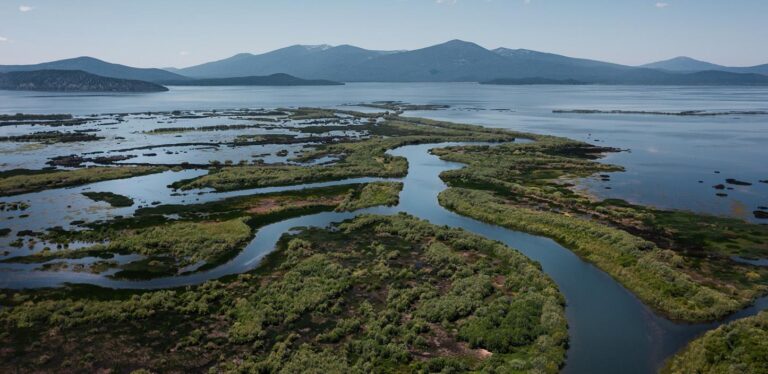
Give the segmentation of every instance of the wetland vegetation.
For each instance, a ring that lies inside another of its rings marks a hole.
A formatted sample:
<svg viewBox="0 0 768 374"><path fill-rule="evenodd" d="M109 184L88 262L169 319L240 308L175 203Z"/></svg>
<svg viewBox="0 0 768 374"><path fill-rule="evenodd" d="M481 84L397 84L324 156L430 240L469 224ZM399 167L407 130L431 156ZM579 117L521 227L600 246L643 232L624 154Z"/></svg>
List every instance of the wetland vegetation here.
<svg viewBox="0 0 768 374"><path fill-rule="evenodd" d="M0 196L15 195L49 189L75 186L108 180L119 179L162 172L168 169L162 166L135 166L133 167L93 167L69 170L13 170L0 173Z"/></svg>
<svg viewBox="0 0 768 374"><path fill-rule="evenodd" d="M207 171L169 184L182 203L141 202L132 215L72 224L70 230L55 226L44 232L20 231L11 245L33 251L2 259L3 263L51 271L85 271L123 280L145 280L204 271L226 263L248 246L258 229L273 223L322 212L347 212L375 206L398 204L402 183L395 181L372 182L231 197L198 203L194 196L211 193L342 180L360 177L400 178L408 175L408 160L388 152L400 146L450 142L469 144L432 150L441 159L467 165L440 175L450 188L439 195L439 204L462 215L519 231L550 237L609 274L649 306L675 320L708 321L724 317L768 293L768 267L737 261L733 258L768 258L768 227L729 218L651 208L614 199L600 200L575 188L577 179L596 176L606 179L623 168L597 161L603 154L620 150L557 137L401 116L405 110L438 110L445 106L381 102L363 105L388 111L382 114L315 108L217 112L180 112L136 115L138 119L160 123L189 119L236 118L253 122L221 125L154 127L134 132L140 136L222 131L242 131L227 138L175 144L192 147L275 145L286 147L258 154L282 157L278 162L214 160L185 167ZM74 285L53 289L0 292L0 340L7 349L0 350L0 368L26 371L45 370L58 367L73 371L150 369L154 371L300 372L308 368L330 372L557 372L564 363L568 338L562 296L537 265L510 248L458 230L438 227L405 215L361 216L331 229L303 228L287 235L256 270L184 288L154 291L121 291ZM0 197L170 171L170 167L149 165L30 170L19 169L0 172ZM672 372L722 366L760 350L735 348L743 339L713 355L697 341L669 366ZM125 161L138 155L120 154L92 156L98 152L50 157L49 164L62 167ZM83 195L116 208L134 206L133 198L110 192L84 191ZM0 117L7 121L88 121L85 117L20 115ZM25 210L27 202L1 204L2 211ZM112 150L126 152L166 147L167 143ZM267 128L289 133L260 133ZM13 231L0 228L0 238ZM733 179L725 182L741 186L743 182ZM115 115L118 124L128 115Z"/></svg>
<svg viewBox="0 0 768 374"><path fill-rule="evenodd" d="M203 204L171 205L162 205L140 208L133 217L122 217L107 221L84 224L86 230L66 230L54 228L45 233L38 233L38 239L62 249L54 250L49 247L31 255L8 258L3 262L12 263L34 263L49 264L57 260L77 259L89 257L109 259L118 254L130 254L141 255L141 259L125 264L111 264L120 270L113 276L119 278L144 279L176 274L195 264L194 270L209 268L222 263L241 251L251 239L254 231L265 224L296 216L324 211L350 211L378 205L396 205L402 184L397 182L376 182L368 184L347 185L236 197ZM87 269L93 272L105 271L104 264L99 262ZM74 242L95 244L78 249L66 249ZM55 269L67 269L66 262L62 262Z"/></svg>
<svg viewBox="0 0 768 374"><path fill-rule="evenodd" d="M696 321L717 319L748 305L757 297L768 292L768 268L733 262L730 256L764 257L768 251L768 227L749 223L736 219L716 217L681 211L665 211L631 204L618 200L598 200L573 189L571 180L596 174L622 170L618 167L593 161L602 152L615 150L564 139L540 136L536 142L527 144L507 144L496 147L480 146L437 149L435 153L444 159L468 164L462 169L445 172L442 176L452 187L440 195L441 205L457 212L486 222L553 238L610 274L651 306L674 319Z"/></svg>
<svg viewBox="0 0 768 374"><path fill-rule="evenodd" d="M321 144L295 158L296 161L305 162L328 156L339 157L339 161L329 165L304 166L292 165L247 165L227 166L213 169L206 175L190 180L175 182L172 187L184 190L206 188L212 188L218 191L227 191L250 188L318 182L358 177L403 177L407 173L408 165L406 159L387 155L387 151L403 145L444 142L449 141L465 142L512 141L519 133L467 125L461 125L415 118L390 117L385 122L376 126L376 130L369 139ZM302 114L302 118L325 116L324 112L311 112Z"/></svg>
<svg viewBox="0 0 768 374"><path fill-rule="evenodd" d="M224 372L303 372L307 370L331 372L451 372L475 370L490 372L530 371L555 374L564 361L567 336L563 299L550 279L531 261L510 248L456 229L441 228L405 215L387 216L362 216L340 224L336 230L306 229L284 237L273 254L256 271L183 289L155 291L106 291L80 286L3 294L0 315L3 370L119 370L201 371L207 369Z"/></svg>
<svg viewBox="0 0 768 374"><path fill-rule="evenodd" d="M79 132L44 131L24 135L12 136L6 136L0 137L0 142L36 142L45 144L66 143L102 140L104 138L85 131Z"/></svg>
<svg viewBox="0 0 768 374"><path fill-rule="evenodd" d="M669 360L662 373L669 374L698 373L706 374L713 373L763 373L768 372L768 312L764 311L757 315L732 322L709 332L693 341L682 351Z"/></svg>

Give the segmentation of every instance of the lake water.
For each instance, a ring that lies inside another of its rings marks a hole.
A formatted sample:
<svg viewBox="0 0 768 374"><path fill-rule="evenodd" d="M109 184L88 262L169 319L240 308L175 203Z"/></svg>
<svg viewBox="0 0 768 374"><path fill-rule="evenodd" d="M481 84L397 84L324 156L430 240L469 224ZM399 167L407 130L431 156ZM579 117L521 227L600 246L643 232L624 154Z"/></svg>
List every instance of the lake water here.
<svg viewBox="0 0 768 374"><path fill-rule="evenodd" d="M625 166L626 172L612 174L610 181L588 180L582 186L603 197L616 197L643 204L733 216L757 222L752 212L762 206L768 206L768 184L758 182L768 179L768 168L763 164L768 157L768 115L736 115L705 117L660 116L656 115L561 114L551 113L556 109L578 109L668 111L698 110L719 111L768 111L768 88L722 87L566 86L492 86L469 83L354 83L343 86L314 87L172 87L170 92L146 94L79 95L0 91L0 113L67 113L78 114L188 110L314 106L332 107L371 101L396 100L418 104L446 104L452 106L446 110L407 113L411 115L564 136L628 150L607 156L604 161ZM728 177L749 182L751 186L728 185L732 190L717 191L712 186L723 183ZM9 130L0 128L0 136ZM728 194L723 197L716 196L718 192Z"/></svg>
<svg viewBox="0 0 768 374"><path fill-rule="evenodd" d="M0 112L89 114L115 112L139 112L180 109L267 108L286 106L333 106L380 100L398 100L420 104L451 104L451 109L408 114L528 131L562 135L632 150L608 156L607 160L624 166L628 172L615 174L610 182L587 181L584 187L606 196L617 196L661 206L688 209L750 218L742 212L767 203L767 186L756 181L768 178L761 163L768 155L765 145L767 116L683 117L639 115L581 115L552 113L552 109L713 110L768 110L768 89L601 87L496 87L471 84L352 84L340 87L284 88L183 88L160 94L92 96L46 95L0 92ZM270 251L281 234L297 226L323 226L364 213L392 214L403 211L433 222L462 228L505 243L540 263L565 294L571 341L565 373L649 373L693 337L719 324L678 324L659 317L606 274L549 239L503 229L448 212L437 204L436 195L446 187L438 177L441 171L462 166L432 157L427 151L438 144L402 147L390 152L408 158L410 167L398 207L368 209L353 213L321 213L287 220L263 227L244 251L220 267L188 275L143 281L119 281L96 274L65 271L45 272L10 264L0 270L0 287L43 287L74 281L123 288L159 288L191 284L252 269ZM210 201L230 195L213 193L173 196L165 186L172 181L200 173L194 169L24 195L3 199L48 201L52 214L38 226L85 217L104 219L115 214L132 214L133 208L112 209L80 197L83 189L116 191L146 203L154 196L164 202ZM735 178L755 183L729 190L727 198L715 198L711 184L724 183L724 178ZM728 320L751 315L768 306L768 299L764 298L751 307L731 316ZM262 193L275 189L260 189L235 193ZM30 218L46 216L42 209ZM348 183L368 180L352 180L333 183Z"/></svg>

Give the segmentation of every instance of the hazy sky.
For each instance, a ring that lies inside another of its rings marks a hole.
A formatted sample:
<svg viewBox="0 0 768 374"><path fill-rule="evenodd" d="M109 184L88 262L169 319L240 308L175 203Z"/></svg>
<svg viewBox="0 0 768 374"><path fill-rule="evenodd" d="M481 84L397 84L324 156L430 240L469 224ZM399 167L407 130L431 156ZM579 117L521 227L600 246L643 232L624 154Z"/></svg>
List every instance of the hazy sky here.
<svg viewBox="0 0 768 374"><path fill-rule="evenodd" d="M25 64L86 55L124 64L147 67L186 66L223 58L242 52L260 53L294 44L350 44L371 49L415 49L453 39L472 41L488 48L505 47L530 49L634 65L684 55L728 65L752 65L768 63L768 0L345 0L240 0L218 1L183 0L0 0L0 64Z"/></svg>

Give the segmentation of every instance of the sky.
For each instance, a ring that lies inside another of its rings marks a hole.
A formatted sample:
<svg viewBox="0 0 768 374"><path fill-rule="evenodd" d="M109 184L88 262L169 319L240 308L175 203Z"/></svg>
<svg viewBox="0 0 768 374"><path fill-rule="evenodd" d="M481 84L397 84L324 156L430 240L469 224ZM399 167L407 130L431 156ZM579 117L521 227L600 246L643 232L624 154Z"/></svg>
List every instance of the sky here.
<svg viewBox="0 0 768 374"><path fill-rule="evenodd" d="M392 50L417 49L454 39L471 41L488 48L522 48L633 65L637 65L683 55L729 66L747 66L768 63L768 0L369 0L78 0L0 0L0 64L28 64L87 55L112 62L142 67L184 67L228 57L241 52L260 53L295 44L349 44L369 49Z"/></svg>

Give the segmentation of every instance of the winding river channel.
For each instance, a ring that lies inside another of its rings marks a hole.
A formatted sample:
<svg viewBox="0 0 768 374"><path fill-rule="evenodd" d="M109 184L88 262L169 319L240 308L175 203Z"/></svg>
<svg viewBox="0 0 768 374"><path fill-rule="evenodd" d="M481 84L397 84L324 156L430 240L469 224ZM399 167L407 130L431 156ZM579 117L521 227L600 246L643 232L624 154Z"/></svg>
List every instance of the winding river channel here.
<svg viewBox="0 0 768 374"><path fill-rule="evenodd" d="M393 155L407 157L409 164L409 174L403 179L404 185L398 206L372 208L350 213L326 212L289 219L260 228L248 246L232 260L213 269L177 276L141 281L116 280L103 275L68 271L50 272L34 270L23 264L0 264L0 288L27 288L57 286L66 283L85 283L114 288L157 289L197 284L227 275L240 273L253 269L265 255L272 251L282 234L301 226L326 226L364 213L387 214L405 212L436 224L457 227L509 245L541 264L544 271L556 282L567 301L566 313L569 325L570 343L564 373L648 373L657 371L664 360L696 336L727 321L755 314L768 306L768 298L759 299L754 305L731 316L725 321L703 324L683 324L670 321L656 314L608 275L550 239L501 228L452 213L439 206L436 196L447 187L438 176L442 171L459 168L463 165L444 161L429 153L429 149L456 144L454 143L403 146L392 151ZM188 171L178 173L170 172L118 181L101 182L82 187L46 191L6 198L0 200L31 200L32 209L39 205L53 214L46 217L60 223L71 217L66 208L74 209L70 199L77 199L83 189L112 191L127 195L141 202L148 196L162 203L196 203L234 196L331 185L366 182L378 179L365 178L297 186L254 189L221 194L211 192L174 197L165 186L173 180L199 175L202 171ZM112 214L129 215L133 208ZM32 212L30 218L46 214ZM38 222L41 226L51 222Z"/></svg>

